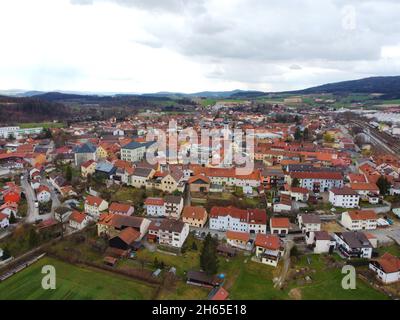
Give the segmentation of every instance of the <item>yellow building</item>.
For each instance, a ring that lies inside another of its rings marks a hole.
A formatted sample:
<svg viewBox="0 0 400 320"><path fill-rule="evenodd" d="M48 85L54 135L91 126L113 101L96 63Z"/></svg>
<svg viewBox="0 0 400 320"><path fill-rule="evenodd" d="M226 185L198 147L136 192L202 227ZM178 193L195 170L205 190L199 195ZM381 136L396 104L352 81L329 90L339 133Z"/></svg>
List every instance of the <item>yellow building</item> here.
<svg viewBox="0 0 400 320"><path fill-rule="evenodd" d="M92 175L96 172L95 171L97 163L93 160L89 160L81 164L81 176L85 178L86 178L88 174Z"/></svg>

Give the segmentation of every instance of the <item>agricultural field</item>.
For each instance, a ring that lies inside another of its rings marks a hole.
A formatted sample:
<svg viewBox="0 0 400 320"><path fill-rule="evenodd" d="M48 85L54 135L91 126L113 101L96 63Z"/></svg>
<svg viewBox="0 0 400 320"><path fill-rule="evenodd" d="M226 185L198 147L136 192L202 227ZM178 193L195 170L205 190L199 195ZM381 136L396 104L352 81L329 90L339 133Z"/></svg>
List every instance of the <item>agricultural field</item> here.
<svg viewBox="0 0 400 320"><path fill-rule="evenodd" d="M37 127L50 128L64 128L65 126L65 124L64 123L56 122L40 122L38 123L23 123L19 124L19 127L22 128L33 128Z"/></svg>

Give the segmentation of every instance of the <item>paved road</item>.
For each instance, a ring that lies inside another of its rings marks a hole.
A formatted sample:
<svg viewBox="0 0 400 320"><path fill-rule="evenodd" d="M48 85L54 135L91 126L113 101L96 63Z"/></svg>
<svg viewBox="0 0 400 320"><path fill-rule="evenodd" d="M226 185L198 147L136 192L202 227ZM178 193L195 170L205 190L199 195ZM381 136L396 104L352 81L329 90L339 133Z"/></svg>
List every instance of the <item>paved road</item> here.
<svg viewBox="0 0 400 320"><path fill-rule="evenodd" d="M28 175L26 172L21 180L21 186L24 191L25 194L28 207L27 211L26 222L31 223L35 222L39 217L39 210L35 206L36 197L35 193L33 189L28 181Z"/></svg>
<svg viewBox="0 0 400 320"><path fill-rule="evenodd" d="M50 189L52 202L52 207L51 212L54 216L54 210L60 206L61 206L61 203L55 190L52 184L48 181L46 177L42 176L41 181L42 184L45 185Z"/></svg>

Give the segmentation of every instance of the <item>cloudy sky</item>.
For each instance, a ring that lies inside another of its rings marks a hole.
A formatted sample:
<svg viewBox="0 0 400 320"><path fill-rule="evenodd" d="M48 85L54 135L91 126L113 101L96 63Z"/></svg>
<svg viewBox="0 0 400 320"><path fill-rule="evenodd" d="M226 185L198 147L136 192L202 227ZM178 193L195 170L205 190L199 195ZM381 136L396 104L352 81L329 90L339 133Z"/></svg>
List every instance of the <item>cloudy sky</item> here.
<svg viewBox="0 0 400 320"><path fill-rule="evenodd" d="M236 89L274 91L298 89L323 83L381 75L400 75L400 1L392 0L200 0L0 0L0 89L61 90L103 92L147 92L168 91L191 92L206 90L231 90Z"/></svg>

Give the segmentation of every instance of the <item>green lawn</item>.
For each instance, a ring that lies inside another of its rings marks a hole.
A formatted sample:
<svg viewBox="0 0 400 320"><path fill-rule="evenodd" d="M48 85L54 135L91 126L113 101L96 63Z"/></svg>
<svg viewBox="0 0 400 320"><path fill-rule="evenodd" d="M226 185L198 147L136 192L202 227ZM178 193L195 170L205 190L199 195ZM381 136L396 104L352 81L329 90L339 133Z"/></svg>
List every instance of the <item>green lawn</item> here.
<svg viewBox="0 0 400 320"><path fill-rule="evenodd" d="M327 265L323 255L310 255L311 264L309 265L305 256L302 257L296 265L296 269L307 267L316 271L307 273L312 279L312 283L299 285L296 280L292 280L287 290L297 288L301 293L301 298L305 300L377 300L388 299L388 297L373 288L359 278L356 281L356 289L352 290L344 290L341 285L341 281L345 275L341 273L341 268L329 268Z"/></svg>
<svg viewBox="0 0 400 320"><path fill-rule="evenodd" d="M86 300L101 299L105 300L120 299L128 300L151 299L155 289L152 287L143 283L135 281L125 277L103 271L74 266L54 259L45 257L31 266L1 283L0 284L0 300L10 300L14 299L25 300L46 300L50 299L55 300ZM53 265L56 269L56 290L43 290L41 286L41 282L44 275L41 272L41 268L45 265Z"/></svg>
<svg viewBox="0 0 400 320"><path fill-rule="evenodd" d="M400 246L396 244L393 244L389 246L380 247L378 250L380 256L387 252L388 252L395 256L400 257Z"/></svg>
<svg viewBox="0 0 400 320"><path fill-rule="evenodd" d="M19 127L22 128L33 128L37 127L50 128L61 128L65 127L65 125L64 123L44 122L40 122L38 123L23 123L19 124Z"/></svg>

